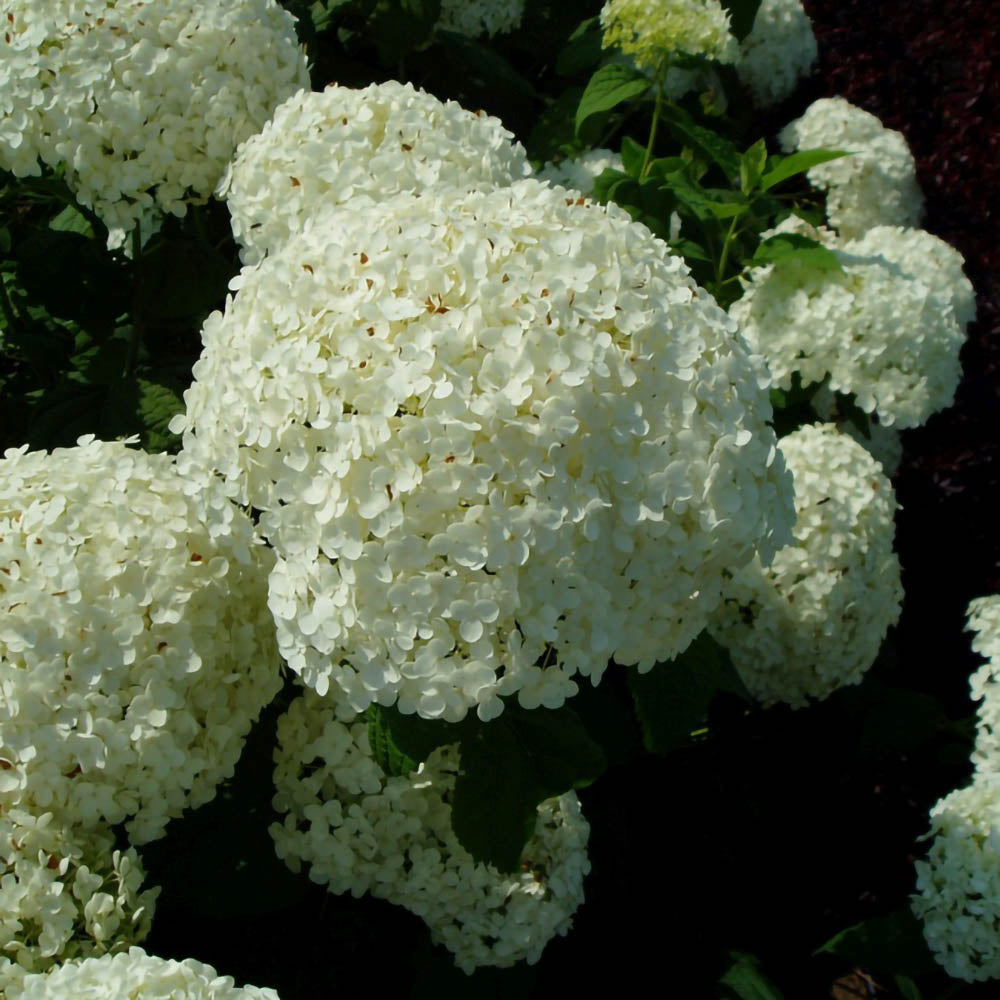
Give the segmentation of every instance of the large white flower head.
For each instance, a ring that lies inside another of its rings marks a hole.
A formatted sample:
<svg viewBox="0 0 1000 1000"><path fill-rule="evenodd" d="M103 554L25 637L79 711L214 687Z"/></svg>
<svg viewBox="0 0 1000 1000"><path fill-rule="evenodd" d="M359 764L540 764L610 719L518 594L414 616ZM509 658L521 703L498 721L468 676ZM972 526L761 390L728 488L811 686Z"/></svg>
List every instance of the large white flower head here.
<svg viewBox="0 0 1000 1000"><path fill-rule="evenodd" d="M262 128L277 104L309 83L304 52L296 40L293 17L272 0L119 0L1 0L0 13L5 29L0 51L0 165L20 176L40 173L40 163L65 166L67 182L81 203L94 209L109 228L111 245L120 244L137 223L148 233L163 214L184 215L188 202L204 202L212 193L239 143Z"/></svg>
<svg viewBox="0 0 1000 1000"><path fill-rule="evenodd" d="M504 875L491 865L476 862L460 844L452 828L450 798L460 766L458 745L439 747L410 775L387 776L371 754L366 723L345 706L308 692L293 703L278 724L274 808L285 817L269 829L279 855L295 873L308 864L310 878L337 893L372 894L402 906L424 919L434 940L454 952L456 964L467 972L484 965L507 967L521 960L536 963L549 939L568 932L574 913L583 901L583 879L589 869L586 847L590 830L573 791L540 803L534 833L524 846L522 872Z"/></svg>
<svg viewBox="0 0 1000 1000"><path fill-rule="evenodd" d="M437 28L476 38L485 34L490 37L516 29L520 25L524 12L525 0L441 0L441 8Z"/></svg>
<svg viewBox="0 0 1000 1000"><path fill-rule="evenodd" d="M552 184L574 189L589 197L593 193L595 182L605 169L624 171L621 155L605 147L586 151L578 157L564 159L558 163L545 163L535 176Z"/></svg>
<svg viewBox="0 0 1000 1000"><path fill-rule="evenodd" d="M19 966L16 970L0 962L0 996L15 977L27 972L42 972L63 961L123 949L142 940L148 933L158 889L139 891L144 875L134 848L124 852L114 850L114 836L106 829L83 832L63 827L48 813L36 816L5 804L0 813L0 955Z"/></svg>
<svg viewBox="0 0 1000 1000"><path fill-rule="evenodd" d="M517 693L523 707L557 707L575 691L574 673L599 678L610 656L644 669L687 648L718 601L722 571L784 542L792 518L790 486L768 425L767 373L714 301L694 284L683 262L624 212L530 178L494 192L398 199L365 214L335 213L235 280L237 296L207 320L185 414L170 426L184 433L183 467L222 474L233 497L262 511L259 527L279 553L269 591L282 653L307 685L321 692L339 685L359 712L375 701L455 722L474 706L482 719L500 712L499 696Z"/></svg>
<svg viewBox="0 0 1000 1000"><path fill-rule="evenodd" d="M444 102L410 85L391 81L359 90L332 85L320 93L301 92L282 104L264 130L243 143L218 192L226 198L244 263L255 263L302 230L310 217L326 209L348 207L356 212L403 192L417 196L435 187L464 191L505 186L531 172L524 150L497 118L469 111L452 101Z"/></svg>
<svg viewBox="0 0 1000 1000"><path fill-rule="evenodd" d="M886 128L878 118L839 97L816 100L800 118L786 126L778 138L786 151L820 148L841 150L855 154L812 167L807 173L810 183L826 192L826 208L829 221L844 239L853 238L878 225L917 227L923 214L923 197L917 181L914 159L905 138L900 132Z"/></svg>
<svg viewBox="0 0 1000 1000"><path fill-rule="evenodd" d="M778 227L776 232L803 231L832 248L844 270L834 272L794 258L752 270L744 295L729 309L752 345L767 357L774 380L783 388L790 387L793 373L800 373L803 385L828 378L832 390L854 394L862 411L877 412L882 424L903 429L921 425L934 413L950 405L961 376L959 352L966 335L957 315L968 316L971 290L959 267L933 266L937 256L945 256L934 236L913 238L894 227L876 227L857 240L842 242L827 230L815 230L790 221ZM921 246L929 258L925 263L913 249Z"/></svg>
<svg viewBox="0 0 1000 1000"><path fill-rule="evenodd" d="M796 708L806 705L809 698L822 699L841 686L858 683L875 659L888 628L898 620L902 595L899 560L893 550L895 499L891 484L877 462L857 443L830 425L807 425L780 440L779 447L794 478L796 519L794 544L781 549L767 569L758 560L732 573L723 603L709 626L712 636L730 651L733 663L752 695L766 705L782 701Z"/></svg>
<svg viewBox="0 0 1000 1000"><path fill-rule="evenodd" d="M755 103L760 107L768 107L778 103L791 95L800 79L810 74L816 65L818 50L810 19L799 0L763 0L758 10L750 33L740 43L736 71L741 81L750 91Z"/></svg>
<svg viewBox="0 0 1000 1000"><path fill-rule="evenodd" d="M600 13L600 22L604 32L603 43L605 48L616 46L632 57L640 68L659 74L678 54L701 55L725 63L736 62L739 50L735 37L730 32L729 15L718 0L607 0Z"/></svg>
<svg viewBox="0 0 1000 1000"><path fill-rule="evenodd" d="M977 710L977 735L972 757L977 773L1000 774L1000 594L975 599L969 603L967 628L973 632L972 650L988 660L970 676L971 697L980 703Z"/></svg>
<svg viewBox="0 0 1000 1000"><path fill-rule="evenodd" d="M877 414L870 414L867 435L842 410L834 393L825 383L815 391L810 401L810 405L822 421L835 423L838 430L852 438L863 447L878 461L886 475L891 478L895 476L902 460L903 450L900 431L896 428L883 426L878 420Z"/></svg>
<svg viewBox="0 0 1000 1000"><path fill-rule="evenodd" d="M68 962L44 975L28 975L8 990L7 1000L65 1000L70 997L91 1000L119 1000L137 998L144 1000L279 1000L278 994L272 989L250 986L236 987L232 977L218 975L213 967L192 959L180 961L149 955L140 947L132 947L128 951Z"/></svg>
<svg viewBox="0 0 1000 1000"><path fill-rule="evenodd" d="M124 445L81 438L77 447L45 453L9 449L0 464L0 791L3 800L85 826L126 820L132 842L143 843L162 834L169 818L212 799L217 783L230 776L252 722L280 687L278 660L266 603L266 579L273 557L255 539L249 519L213 488L199 500L187 495L194 488L177 474L170 455L147 455Z"/></svg>
<svg viewBox="0 0 1000 1000"><path fill-rule="evenodd" d="M1000 776L980 774L971 785L948 794L931 809L928 837L933 839L925 861L916 861L916 894L911 899L912 910L923 923L924 937L937 962L953 977L971 982L1000 978Z"/></svg>

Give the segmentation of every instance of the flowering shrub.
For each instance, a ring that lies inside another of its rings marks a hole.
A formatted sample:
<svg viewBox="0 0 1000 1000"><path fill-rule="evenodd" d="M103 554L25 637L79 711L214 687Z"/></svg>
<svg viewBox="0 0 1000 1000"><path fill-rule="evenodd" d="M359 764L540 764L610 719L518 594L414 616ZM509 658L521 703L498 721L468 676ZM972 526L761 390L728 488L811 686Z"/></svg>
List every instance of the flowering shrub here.
<svg viewBox="0 0 1000 1000"><path fill-rule="evenodd" d="M237 145L262 126L278 103L308 83L304 54L295 37L294 19L273 0L174 0L153 4L145 0L104 0L91 6L70 0L3 0L0 11L6 32L0 71L4 117L0 127L0 166L20 176L40 174L40 164L65 167L66 179L81 204L93 209L109 230L109 246L120 245L138 223L147 235L165 212L183 216L189 203L210 197Z"/></svg>
<svg viewBox="0 0 1000 1000"><path fill-rule="evenodd" d="M888 628L898 620L902 595L899 561L893 549L895 501L891 484L877 463L858 444L829 424L806 426L780 440L779 447L793 476L796 508L795 543L781 549L767 569L757 561L733 573L723 602L709 627L713 637L729 650L736 668L751 694L766 705L781 701L800 708L811 698L823 698L845 684L858 684L876 658Z"/></svg>
<svg viewBox="0 0 1000 1000"><path fill-rule="evenodd" d="M784 469L775 458L763 372L717 306L696 290L682 263L619 210L601 208L564 189L529 180L495 192L400 198L364 215L343 213L311 228L233 283L238 295L203 327L205 349L175 429L185 431L181 469L221 472L233 497L262 511L259 527L278 552L269 597L283 657L321 695L335 683L359 712L374 700L431 718L461 719L472 706L485 721L503 710L497 696L517 694L522 705L556 707L576 691L575 673L599 679L609 657L646 669L686 647L718 601L721 570L747 562L759 548L765 561L785 536L791 516Z"/></svg>
<svg viewBox="0 0 1000 1000"><path fill-rule="evenodd" d="M277 852L295 872L308 863L312 880L327 885L331 892L371 893L411 910L426 922L433 938L454 953L456 963L468 973L480 965L509 966L520 960L537 962L551 937L568 932L573 914L583 900L583 879L589 868L585 849L589 830L574 792L539 804L533 834L523 848L520 872L508 875L473 859L452 830L450 801L462 760L454 744L438 748L412 772L390 777L373 758L366 723L342 702L322 699L310 692L294 701L278 725L274 807L285 819L270 828Z"/></svg>
<svg viewBox="0 0 1000 1000"><path fill-rule="evenodd" d="M477 37L484 34L491 36L512 30L520 24L524 12L525 0L442 0L440 15L437 25L439 29L456 32L470 37Z"/></svg>
<svg viewBox="0 0 1000 1000"><path fill-rule="evenodd" d="M48 453L9 449L0 464L0 681L4 695L0 708L0 802L46 812L84 828L125 821L133 842L141 844L162 835L169 818L213 798L218 783L231 774L250 725L281 685L263 591L272 554L256 545L250 521L218 494L206 493L200 508L167 455L147 455L121 444L81 438L77 447Z"/></svg>
<svg viewBox="0 0 1000 1000"><path fill-rule="evenodd" d="M810 74L817 63L818 51L811 21L798 0L763 0L756 14L751 32L741 41L736 68L739 78L750 91L756 104L761 107L768 107L784 100L792 94L800 79ZM837 145L824 139L814 145Z"/></svg>

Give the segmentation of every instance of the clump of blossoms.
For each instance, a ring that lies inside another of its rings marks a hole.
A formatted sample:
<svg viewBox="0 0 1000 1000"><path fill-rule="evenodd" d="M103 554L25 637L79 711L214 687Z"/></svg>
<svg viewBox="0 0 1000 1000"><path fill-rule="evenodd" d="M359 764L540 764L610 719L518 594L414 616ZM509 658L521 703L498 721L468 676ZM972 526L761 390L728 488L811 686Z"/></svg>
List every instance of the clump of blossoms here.
<svg viewBox="0 0 1000 1000"><path fill-rule="evenodd" d="M972 759L978 774L1000 774L1000 594L974 599L968 607L968 628L975 633L971 649L988 660L970 677L971 697L980 703L977 710L977 734Z"/></svg>
<svg viewBox="0 0 1000 1000"><path fill-rule="evenodd" d="M149 955L140 947L131 947L128 951L68 962L44 975L36 974L26 976L8 989L7 1000L65 1000L68 996L93 1000L120 1000L125 997L146 1000L279 1000L278 994L272 989L250 986L236 987L232 977L218 975L213 967L192 959L180 961Z"/></svg>
<svg viewBox="0 0 1000 1000"><path fill-rule="evenodd" d="M36 816L5 804L0 812L0 956L8 962L0 961L0 994L26 972L43 972L62 961L120 950L138 942L148 934L158 889L139 891L145 876L134 848L124 852L114 850L114 836L105 828L85 832L65 828L48 813Z"/></svg>
<svg viewBox="0 0 1000 1000"><path fill-rule="evenodd" d="M886 128L878 118L838 97L819 99L808 108L804 115L784 128L778 139L786 152L818 148L841 150L854 154L812 167L807 173L810 183L826 192L826 217L844 239L861 236L867 230L878 225L917 227L923 214L923 197L917 181L914 159L904 136L899 132Z"/></svg>
<svg viewBox="0 0 1000 1000"><path fill-rule="evenodd" d="M524 12L525 0L441 0L440 16L436 26L438 29L450 31L473 38L485 35L492 37L497 34L514 30L520 25Z"/></svg>
<svg viewBox="0 0 1000 1000"><path fill-rule="evenodd" d="M604 48L616 47L633 58L637 66L656 75L663 74L671 59L680 55L701 55L727 64L737 61L739 50L735 37L730 33L729 14L717 0L607 0L600 13Z"/></svg>
<svg viewBox="0 0 1000 1000"><path fill-rule="evenodd" d="M332 85L320 93L302 92L282 104L262 131L242 144L219 190L230 208L233 229L244 263L256 263L304 228L309 218L326 209L346 207L357 212L399 193L418 195L433 188L461 191L505 186L531 172L524 149L495 117L467 111L453 101L443 102L412 85L390 81L358 90Z"/></svg>
<svg viewBox="0 0 1000 1000"><path fill-rule="evenodd" d="M0 166L20 176L40 174L41 164L65 168L65 179L81 203L93 209L109 229L111 245L119 245L137 224L148 233L164 214L185 215L188 203L208 200L239 143L260 129L280 102L309 83L304 52L296 40L293 17L274 0L105 0L88 5L71 0L1 0L0 15L4 28L0 51Z"/></svg>
<svg viewBox="0 0 1000 1000"><path fill-rule="evenodd" d="M583 899L583 878L590 869L586 851L589 829L573 791L540 803L534 833L523 848L521 872L505 875L492 866L476 862L458 841L452 828L450 799L460 767L457 744L438 748L410 775L387 776L372 756L365 722L346 706L308 693L294 702L278 724L279 747L275 754L275 809L286 816L270 830L278 855L297 873L307 863L311 879L337 893L372 894L408 909L426 921L433 940L454 952L456 964L468 973L483 965L506 967L520 961L537 962L551 937L566 934Z"/></svg>
<svg viewBox="0 0 1000 1000"><path fill-rule="evenodd" d="M916 861L916 894L911 899L912 910L923 923L924 937L937 962L953 977L971 982L1000 978L1000 775L979 774L971 785L946 796L931 809L929 837L932 842L925 861Z"/></svg>
<svg viewBox="0 0 1000 1000"><path fill-rule="evenodd" d="M141 844L162 835L168 819L213 798L217 784L231 775L250 725L282 684L266 600L266 580L273 556L256 541L250 520L212 487L196 501L168 455L148 455L120 443L104 443L84 436L76 447L45 453L11 448L0 463L0 784L3 804L56 813L58 818L84 827L126 821L131 840Z"/></svg>
<svg viewBox="0 0 1000 1000"><path fill-rule="evenodd" d="M868 414L877 411L882 424L903 429L921 425L935 412L950 405L961 375L959 351L965 339L964 322L975 310L971 286L962 274L959 255L933 236L888 226L874 228L856 240L840 240L828 230L817 230L791 218L773 232L801 232L823 243L837 255L842 271L821 268L795 257L752 270L743 296L729 307L751 344L765 355L777 385L789 389L793 373L798 372L804 385L829 377L830 389L856 396L859 407Z"/></svg>
<svg viewBox="0 0 1000 1000"><path fill-rule="evenodd" d="M755 103L760 107L769 107L789 97L794 91L799 80L812 72L818 59L818 51L811 20L803 8L800 0L763 0L759 7L750 33L740 42L736 70L741 81L750 91Z"/></svg>
<svg viewBox="0 0 1000 1000"><path fill-rule="evenodd" d="M536 173L538 179L548 181L554 185L570 188L589 196L593 193L596 179L607 169L624 171L621 155L605 147L586 151L578 157L565 159L557 163L547 163Z"/></svg>
<svg viewBox="0 0 1000 1000"><path fill-rule="evenodd" d="M375 701L455 722L475 707L482 720L500 714L500 696L517 693L522 707L557 707L576 691L576 672L598 680L610 656L645 670L687 648L719 601L722 573L784 543L792 518L790 485L770 428L766 370L713 300L694 284L684 263L624 212L532 179L496 191L401 197L363 213L334 213L234 280L237 295L207 320L185 414L170 425L185 437L179 462L194 475L220 474L234 498L261 511L260 528L278 553L268 597L283 657L320 695L336 685L359 712Z"/></svg>
<svg viewBox="0 0 1000 1000"><path fill-rule="evenodd" d="M841 686L858 683L875 659L888 628L898 620L902 596L899 560L893 550L895 499L891 484L876 461L857 443L830 425L808 425L781 439L779 447L794 478L796 519L794 543L780 550L767 569L758 560L732 573L721 607L709 625L712 636L729 650L735 667L752 695L766 705L783 702L795 707L805 706L810 698L822 699Z"/></svg>

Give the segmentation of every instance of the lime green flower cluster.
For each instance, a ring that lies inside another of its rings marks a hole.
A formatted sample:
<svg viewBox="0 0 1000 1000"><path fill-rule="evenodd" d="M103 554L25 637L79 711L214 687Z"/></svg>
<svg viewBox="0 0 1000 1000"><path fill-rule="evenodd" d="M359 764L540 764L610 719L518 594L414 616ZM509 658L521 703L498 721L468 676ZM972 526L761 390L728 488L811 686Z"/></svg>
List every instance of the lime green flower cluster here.
<svg viewBox="0 0 1000 1000"><path fill-rule="evenodd" d="M637 66L659 76L676 54L702 55L726 63L735 62L738 55L738 44L729 29L729 15L717 0L607 0L600 14L604 48L618 46L624 53L633 57Z"/></svg>

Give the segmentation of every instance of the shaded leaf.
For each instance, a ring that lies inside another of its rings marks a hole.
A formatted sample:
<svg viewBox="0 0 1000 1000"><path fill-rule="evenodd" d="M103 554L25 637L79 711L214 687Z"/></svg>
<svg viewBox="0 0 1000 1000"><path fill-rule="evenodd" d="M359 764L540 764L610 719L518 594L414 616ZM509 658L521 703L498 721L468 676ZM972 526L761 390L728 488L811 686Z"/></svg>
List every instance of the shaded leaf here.
<svg viewBox="0 0 1000 1000"><path fill-rule="evenodd" d="M588 83L581 97L575 116L575 126L578 133L585 120L594 114L609 111L625 101L640 96L648 91L651 85L649 79L636 69L619 64L608 64L597 70Z"/></svg>
<svg viewBox="0 0 1000 1000"><path fill-rule="evenodd" d="M681 141L689 143L721 168L728 179L734 183L738 180L740 172L740 153L732 142L720 135L699 125L682 109L675 105L666 105L663 114L671 129Z"/></svg>
<svg viewBox="0 0 1000 1000"><path fill-rule="evenodd" d="M836 935L818 949L816 954L834 954L854 964L882 973L895 973L918 977L935 971L937 967L924 939L921 923L907 906L889 915L870 919L847 928Z"/></svg>
<svg viewBox="0 0 1000 1000"><path fill-rule="evenodd" d="M766 142L762 139L752 145L740 158L740 179L741 189L744 194L750 194L760 181L764 170L767 158Z"/></svg>
<svg viewBox="0 0 1000 1000"><path fill-rule="evenodd" d="M577 76L595 65L601 59L603 34L598 17L590 17L581 22L571 35L567 43L557 56L554 68L558 75L566 77Z"/></svg>
<svg viewBox="0 0 1000 1000"><path fill-rule="evenodd" d="M791 177L805 172L812 167L822 163L831 161L852 154L842 151L816 149L797 152L779 160L774 167L763 175L761 179L761 190L766 191L785 180Z"/></svg>
<svg viewBox="0 0 1000 1000"><path fill-rule="evenodd" d="M759 961L756 957L747 954L733 953L734 963L719 980L720 985L727 987L740 1000L783 1000L783 994L763 974L759 968Z"/></svg>
<svg viewBox="0 0 1000 1000"><path fill-rule="evenodd" d="M759 9L761 5L761 0L721 0L722 7L730 13L730 31L738 41L742 41L750 34Z"/></svg>
<svg viewBox="0 0 1000 1000"><path fill-rule="evenodd" d="M625 171L632 177L637 180L639 179L645 157L645 148L631 138L626 136L622 141L621 152L621 158Z"/></svg>
<svg viewBox="0 0 1000 1000"><path fill-rule="evenodd" d="M844 269L837 255L834 251L803 235L794 233L783 233L768 238L759 245L754 255L749 262L749 266L764 266L781 262L796 261L819 271L844 273Z"/></svg>

